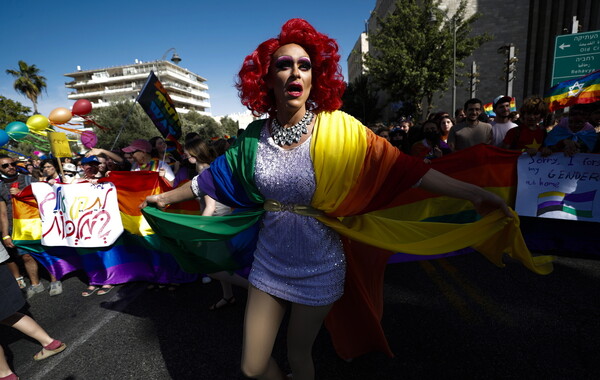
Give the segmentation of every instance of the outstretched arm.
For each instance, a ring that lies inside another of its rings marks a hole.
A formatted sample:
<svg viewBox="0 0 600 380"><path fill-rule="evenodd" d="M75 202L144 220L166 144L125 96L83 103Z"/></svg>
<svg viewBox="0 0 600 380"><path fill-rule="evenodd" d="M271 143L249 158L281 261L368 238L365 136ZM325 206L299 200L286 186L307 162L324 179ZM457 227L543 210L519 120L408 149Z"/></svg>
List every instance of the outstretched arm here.
<svg viewBox="0 0 600 380"><path fill-rule="evenodd" d="M155 195L146 196L146 200L138 207L143 208L150 204L156 204L160 208L165 208L168 204L175 203L196 198L196 197L191 188L191 181L189 181L177 188L167 192Z"/></svg>
<svg viewBox="0 0 600 380"><path fill-rule="evenodd" d="M474 206L476 211L481 215L485 215L497 209L501 209L507 217L512 217L512 214L504 200L497 195L472 184L460 181L441 173L441 172L431 169L422 178L420 187L428 191L448 196L470 201Z"/></svg>
<svg viewBox="0 0 600 380"><path fill-rule="evenodd" d="M87 152L85 156L88 157L94 155L98 155L103 154L108 157L115 161L120 163L123 162L123 157L117 154L105 149L98 148L94 148Z"/></svg>

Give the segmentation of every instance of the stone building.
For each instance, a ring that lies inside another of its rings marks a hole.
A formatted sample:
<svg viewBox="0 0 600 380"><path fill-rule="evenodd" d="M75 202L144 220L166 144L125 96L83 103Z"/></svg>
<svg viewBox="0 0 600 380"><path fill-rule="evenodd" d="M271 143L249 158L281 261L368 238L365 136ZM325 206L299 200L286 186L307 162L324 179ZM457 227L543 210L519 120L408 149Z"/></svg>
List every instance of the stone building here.
<svg viewBox="0 0 600 380"><path fill-rule="evenodd" d="M550 86L554 56L554 43L556 36L573 32L574 16L578 25L575 31L584 32L600 30L600 1L590 0L521 0L500 2L491 0L468 0L468 15L478 12L482 15L473 25L473 33L478 34L486 32L494 36L493 40L485 43L470 57L464 60L465 67L457 71L457 86L456 103L458 108L471 96L469 74L474 61L477 68L477 78L476 96L486 103L491 102L496 96L506 94L506 86L505 72L507 55L505 47L513 44L516 58L514 77L512 84L512 94L516 99L518 107L526 96L534 94L542 95ZM368 31L376 30L376 15L383 16L394 9L396 0L378 0L368 22ZM452 87L450 82L447 92L434 97L434 110L450 110L452 106ZM440 6L450 18L459 4L459 0L442 0ZM355 48L348 58L348 64L356 62L359 51ZM595 68L600 70L600 53L594 62ZM351 75L360 71L355 69L349 75L349 82L356 78ZM387 118L394 114L388 110ZM359 42L365 37L360 36Z"/></svg>

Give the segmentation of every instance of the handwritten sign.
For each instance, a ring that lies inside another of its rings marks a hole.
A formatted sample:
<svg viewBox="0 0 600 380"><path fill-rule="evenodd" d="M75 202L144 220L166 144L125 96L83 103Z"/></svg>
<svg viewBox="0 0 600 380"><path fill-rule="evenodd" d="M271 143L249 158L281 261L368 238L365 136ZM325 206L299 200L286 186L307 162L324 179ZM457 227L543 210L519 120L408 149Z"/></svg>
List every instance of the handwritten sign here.
<svg viewBox="0 0 600 380"><path fill-rule="evenodd" d="M565 219L600 222L600 155L590 154L577 154L572 157L565 157L563 153L556 153L547 157L523 155L518 159L518 183L516 205L518 215L560 219Z"/></svg>
<svg viewBox="0 0 600 380"><path fill-rule="evenodd" d="M119 210L115 185L111 183L93 184L89 183L71 184L57 184L51 186L45 182L32 183L32 190L38 204L42 225L42 245L51 246L92 247L104 247L112 245L124 230Z"/></svg>
<svg viewBox="0 0 600 380"><path fill-rule="evenodd" d="M48 136L50 143L52 154L56 157L71 157L73 156L68 142L66 134L61 132L48 132Z"/></svg>

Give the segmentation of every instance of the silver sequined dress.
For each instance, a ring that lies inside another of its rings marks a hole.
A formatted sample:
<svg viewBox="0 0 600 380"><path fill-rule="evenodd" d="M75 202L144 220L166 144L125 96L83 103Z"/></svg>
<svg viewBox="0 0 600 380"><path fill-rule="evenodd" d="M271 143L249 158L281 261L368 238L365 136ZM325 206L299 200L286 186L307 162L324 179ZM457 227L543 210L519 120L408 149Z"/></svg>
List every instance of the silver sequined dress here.
<svg viewBox="0 0 600 380"><path fill-rule="evenodd" d="M338 234L312 217L304 216L287 211L271 212L267 211L263 218L249 281L257 288L279 298L301 304L313 306L323 306L336 301L343 293L345 273L345 260L342 243ZM255 173L255 181L258 188L265 198L276 200L285 204L310 205L315 189L315 176L310 153L310 138L301 145L291 150L285 150L276 145L269 136L268 123L264 124L258 146Z"/></svg>

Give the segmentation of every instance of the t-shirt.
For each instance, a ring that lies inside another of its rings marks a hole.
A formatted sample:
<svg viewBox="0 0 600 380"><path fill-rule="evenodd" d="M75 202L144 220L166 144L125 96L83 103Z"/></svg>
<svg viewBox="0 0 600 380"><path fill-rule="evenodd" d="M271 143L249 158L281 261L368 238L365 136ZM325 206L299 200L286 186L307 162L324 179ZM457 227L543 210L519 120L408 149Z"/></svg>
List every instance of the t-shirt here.
<svg viewBox="0 0 600 380"><path fill-rule="evenodd" d="M519 127L510 129L506 134L503 143L507 145L508 149L519 150L528 149L530 148L539 149L545 139L546 133L545 129L539 128L532 130L524 126L519 126Z"/></svg>
<svg viewBox="0 0 600 380"><path fill-rule="evenodd" d="M492 127L489 123L479 122L472 126L464 122L457 125L451 129L448 138L448 145L453 146L456 151L471 147L481 143L491 144L492 140Z"/></svg>
<svg viewBox="0 0 600 380"><path fill-rule="evenodd" d="M502 144L507 132L518 125L510 121L505 123L498 123L494 121L491 125L492 125L492 132L493 136L492 145L500 147Z"/></svg>
<svg viewBox="0 0 600 380"><path fill-rule="evenodd" d="M175 175L169 165L162 161L160 161L153 159L141 169L139 165L136 161L132 166L131 171L142 171L140 170L157 171L163 168L165 171L165 179L171 182L175 179Z"/></svg>

